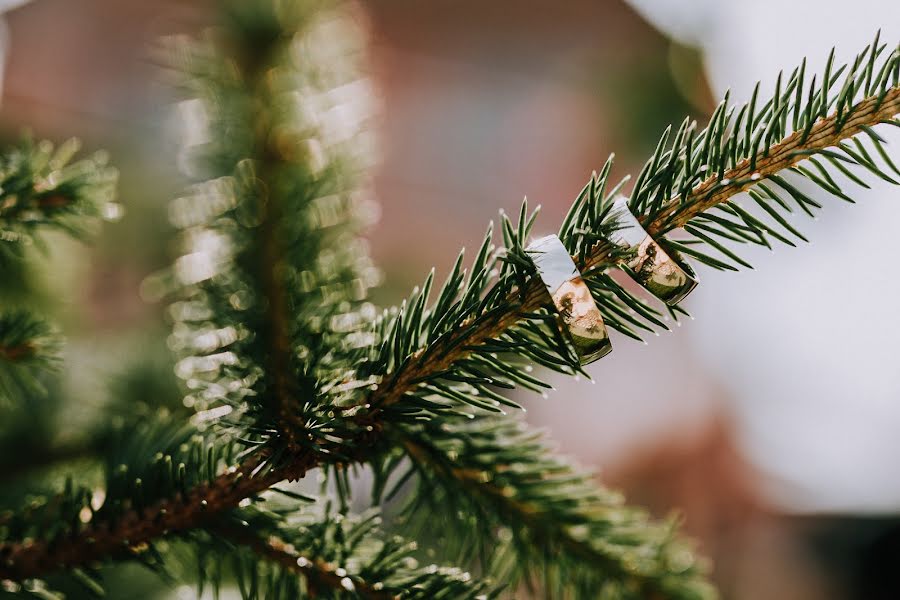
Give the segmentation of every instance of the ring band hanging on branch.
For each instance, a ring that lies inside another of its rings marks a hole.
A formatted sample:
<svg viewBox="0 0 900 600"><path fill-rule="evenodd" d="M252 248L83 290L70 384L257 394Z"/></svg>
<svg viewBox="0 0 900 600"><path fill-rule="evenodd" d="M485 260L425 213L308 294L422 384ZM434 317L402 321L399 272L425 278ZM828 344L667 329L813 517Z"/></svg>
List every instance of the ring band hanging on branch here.
<svg viewBox="0 0 900 600"><path fill-rule="evenodd" d="M674 252L666 252L646 231L632 213L624 196L617 196L614 200L612 217L618 220L619 228L609 235L609 241L615 245L633 252L632 256L625 263L633 272L634 278L639 284L668 305L675 305L685 298L697 285L697 278L692 268Z"/></svg>
<svg viewBox="0 0 900 600"><path fill-rule="evenodd" d="M561 330L571 343L579 360L580 364L585 365L601 358L610 352L612 348L607 331L600 312L586 284L564 245L556 235L551 235L535 240L526 250L536 267L538 273L546 287L558 312Z"/></svg>

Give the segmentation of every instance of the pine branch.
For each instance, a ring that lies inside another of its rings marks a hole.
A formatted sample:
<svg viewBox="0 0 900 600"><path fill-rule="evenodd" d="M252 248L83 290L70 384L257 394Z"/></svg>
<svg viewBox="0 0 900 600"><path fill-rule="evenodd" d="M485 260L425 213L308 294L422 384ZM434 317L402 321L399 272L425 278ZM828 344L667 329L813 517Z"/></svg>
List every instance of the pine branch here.
<svg viewBox="0 0 900 600"><path fill-rule="evenodd" d="M209 142L193 149L201 172L211 178L175 204L175 221L185 232L188 250L175 267L182 300L174 307L181 344L178 374L192 384L197 407L225 404L232 409L219 423L230 423L246 437L273 451L270 456L323 444L340 435L327 427L341 425L330 417L320 389L343 380L349 363L346 333L349 324L366 320L359 312L369 282L371 265L356 236L365 208L353 193L355 155L348 141L334 138L322 119L309 119L296 108L310 103L327 111L336 87L354 84L347 56L336 56L327 74L314 61L299 62L294 57L319 34L325 20L314 3L293 3L289 9L275 3L224 2L223 29L202 44L173 39L168 52L203 119ZM342 110L342 126L351 127L348 111Z"/></svg>
<svg viewBox="0 0 900 600"><path fill-rule="evenodd" d="M78 569L101 561L137 558L157 540L180 535L208 526L218 518L283 481L301 479L309 470L339 453L325 448L320 454L300 453L276 465L268 449L251 452L241 449L242 440L234 441L223 435L205 435L171 417L159 417L158 422L145 418L118 432L117 440L107 445L105 498L101 506L95 506L91 489L75 487L70 480L63 492L55 497L36 502L17 513L7 513L0 523L0 579L20 581L66 570ZM238 456L243 458L239 466L232 466ZM371 447L364 441L359 441L360 448Z"/></svg>
<svg viewBox="0 0 900 600"><path fill-rule="evenodd" d="M64 495L76 522L57 536L22 536L0 543L1 577L21 578L119 555L157 538L187 530L284 479L298 478L320 462L357 461L372 435L367 422L356 423L334 418L317 388L336 384L347 370L344 334L348 322L363 319L354 313L372 277L364 274L371 265L352 236L364 208L347 190L353 141L335 140L309 123L297 122L295 106L300 92L325 109L329 87L346 83L345 74L329 65L329 73L319 72L317 65L298 65L293 55L324 20L312 4L243 3L225 2L226 26L205 44L191 45L175 40L171 49L187 79L182 79L202 104L210 142L193 150L201 170L213 178L173 204L173 220L186 231L187 252L176 264L174 277L183 289L183 300L173 307L183 357L176 369L195 391L195 405L202 410L220 402L234 411L211 409L222 424L231 420L245 448L240 465L216 476L217 459L204 471L209 482L165 453L152 475L166 482L147 500L148 479L128 469L113 482L123 489L107 514L92 517L86 526L77 526L77 510L87 510L83 495ZM284 432L296 430L304 451L287 451ZM276 316L271 343L260 345L255 334L269 330ZM289 328L291 361L288 365L281 339ZM277 208L273 215L290 214L292 218L276 219L265 208ZM291 412L288 422L280 414L287 405ZM276 197L280 206L266 204Z"/></svg>
<svg viewBox="0 0 900 600"><path fill-rule="evenodd" d="M610 598L711 598L715 593L702 579L703 567L688 548L674 538L673 524L651 522L643 511L623 505L621 496L597 486L590 476L554 455L540 434L510 420L483 418L475 422L429 423L394 433L412 463L407 473L396 478L403 482L414 472L419 482L403 514L417 524L416 536L441 538L440 548L453 561L470 561L473 556L480 557L484 568L511 584L522 579L550 595L584 597L601 593ZM394 469L378 472L378 488L383 494ZM392 463L398 471L404 471L403 463Z"/></svg>
<svg viewBox="0 0 900 600"><path fill-rule="evenodd" d="M769 204L752 196L791 233L799 236L777 212L789 212L783 194L809 212L816 203L779 173L822 155L858 180L844 165L858 166L884 179L893 181L864 150L849 148L845 141L864 133L889 166L893 165L882 147L883 140L870 128L881 123L900 124L892 118L900 112L900 88L896 84L900 50L894 50L877 71L874 59L882 49L876 40L871 51L864 51L847 74L848 83L839 95L828 100L829 85L810 89L809 97L818 99L799 116L789 136L760 148L762 119L774 117L767 134L779 131L779 119L804 102L792 104L785 99L802 86L804 69L798 69L787 88L746 121L746 130L725 128L735 110L722 102L708 129L694 136L685 122L671 150L664 152L668 132L635 184L630 203L647 230L657 236L707 218L725 226L711 234L691 228L695 243L657 239L671 249L679 249L717 268L735 268L697 249L696 243L704 243L740 261L716 236L731 244L738 233L741 241L769 245L765 235L787 238L732 201L741 191L763 189ZM430 311L419 308L428 293L414 292L407 305L386 315L380 326L380 346L372 348L360 379L378 374L381 384L358 403L371 406L374 414L405 401L416 407L437 395L452 396L433 384L442 381L455 389L468 386L489 399L481 401L497 409L504 402L491 393L491 386L518 383L535 389L535 381L515 381L514 368L507 368L501 363L517 356L561 372L574 373L581 371L571 352L555 337L551 311L543 313L539 310L548 303L543 287L533 276L523 250L534 219L524 203L517 226L504 217L505 255L488 256L493 250L490 230L474 264L470 280L464 284L460 269L461 258ZM583 190L562 227L561 236L574 255L609 325L632 337L639 337L635 329L669 328L655 307L621 287L606 272L619 264L621 254L603 239L615 222L610 218L611 200L624 182L607 191L610 162ZM879 73L865 88L869 95L851 104L853 94L872 72ZM846 196L834 184L818 176L809 180L835 195ZM655 200L662 192L687 188L664 203ZM828 116L820 113L835 102L838 108ZM500 271L489 286L488 271ZM502 362L494 358L496 352L506 353ZM755 99L740 112L752 111ZM711 214L716 209L724 211L724 217ZM414 303L419 316L411 319ZM834 84L843 68L830 78ZM737 142L745 134L750 143ZM896 83L889 86L891 72ZM724 149L714 157L714 148ZM769 187L775 183L781 194Z"/></svg>
<svg viewBox="0 0 900 600"><path fill-rule="evenodd" d="M380 544L377 552L370 552L358 575L351 575L326 559L314 558L317 549L350 557L378 521L364 520L358 529L336 535L334 528L342 528L344 520L309 520L305 538L296 539L297 525L282 530L276 521L253 508L243 508L237 513L232 512L244 499L255 497L284 480L303 476L303 466L296 467L297 477L283 470L264 473L255 472L247 466L223 474L210 483L195 486L187 494L164 500L141 510L129 510L110 520L92 522L74 537L60 536L52 540L0 544L0 580L22 581L62 570L74 570L109 559L137 559L149 554L147 558L157 561L149 548L155 540L183 535L196 536L200 530L208 530L214 537L203 546L220 551L221 538L250 548L253 552L291 572L307 577L309 587L318 590L318 597L333 597L324 593L322 586L354 597L373 598L428 599L439 590L455 590L454 598L488 597L490 589L487 584L475 581L457 569L409 569L406 558L415 547L396 538ZM57 505L71 503L72 491L53 503ZM360 558L349 558L348 564L356 564ZM83 511L80 504L73 507L76 513ZM337 540L330 546L328 540L335 535ZM158 561L147 565L159 569ZM310 546L310 553L297 551ZM232 554L231 559L241 558Z"/></svg>
<svg viewBox="0 0 900 600"><path fill-rule="evenodd" d="M761 181L830 148L839 147L841 143L883 122L890 122L895 115L900 114L900 88L892 87L884 95L870 96L855 105L850 117L836 113L814 123L808 133L797 131L769 149L764 156L755 161L751 158L747 158L725 172L723 177L711 176L691 191L686 200L682 201L677 196L661 211L650 219L643 220L650 234L662 234L687 224L694 218L716 206L729 201L732 197L757 185ZM592 255L590 266L597 266L609 250L597 249Z"/></svg>
<svg viewBox="0 0 900 600"><path fill-rule="evenodd" d="M36 394L43 394L44 390L38 379L40 374L54 369L57 365L60 340L58 333L44 320L23 309L19 309L0 313L0 408L9 403L17 403L20 399Z"/></svg>
<svg viewBox="0 0 900 600"><path fill-rule="evenodd" d="M295 371L291 364L291 345L288 321L287 293L280 276L282 252L279 247L280 233L277 224L284 219L277 204L278 200L273 194L268 195L259 205L264 214L260 215L261 226L259 238L261 243L259 269L263 293L266 300L268 317L265 322L269 325L266 338L269 344L267 370L272 380L273 386L272 393L276 402L278 417L276 421L281 427L290 449L296 450L295 432L300 424L293 409L293 401L294 395L291 391L291 382ZM260 178L262 182L272 181L262 173ZM265 131L264 136L270 137L273 132Z"/></svg>
<svg viewBox="0 0 900 600"><path fill-rule="evenodd" d="M23 243L33 242L33 235L39 227L52 227L77 235L83 233L87 224L92 220L116 217L120 211L112 202L117 175L116 171L106 165L107 157L100 152L91 157L71 162L81 146L77 140L70 140L56 148L48 140L36 143L26 139L19 146L6 150L0 158L0 252L19 254Z"/></svg>
<svg viewBox="0 0 900 600"><path fill-rule="evenodd" d="M87 529L53 542L6 542L0 545L0 577L17 579L126 553L129 546L202 525L210 514L218 514L286 478L297 478L314 466L359 461L368 447L380 441L382 430L442 415L495 410L508 401L494 389L521 385L539 390L543 384L513 362L515 355L564 372L577 372L577 363L554 333L551 314L541 310L545 302L522 252L534 218L524 206L517 226L503 218L506 253L497 257L487 239L467 280L458 267L434 304L426 308L432 278L412 296L408 305L379 320L374 333L378 343L357 350L358 374L336 376L316 389L314 428L304 432L318 437L307 449L291 454L265 443L236 470L159 501L148 509L126 511L114 525ZM762 109L745 108L732 123L733 111L723 104L713 117L709 130L695 135L686 124L667 152L665 139L635 184L630 204L648 229L659 234L725 208L727 224L714 235L692 230L695 239L715 249L730 251L716 239L725 234L761 240L783 234L733 203L732 196L743 189L760 190L756 199L772 217L788 210L785 196L810 213L817 205L779 172L821 156L851 179L858 178L848 167L862 168L879 177L891 179L858 140L846 141L864 133L877 153L882 143L871 128L882 122L898 125L898 54L895 50L879 68L874 61L881 49L876 41L867 59L864 52L853 67L830 74L831 64L826 67L825 87L812 86L804 99L803 68ZM657 310L617 288L605 272L618 259L601 237L616 224L607 222L609 201L618 189L606 189L610 164L586 186L560 232L586 275L610 324L627 333L634 327L665 327ZM695 248L697 244L659 240L673 248L690 249L694 256L713 266L734 267ZM823 174L805 178L836 195L844 193ZM844 70L848 75L841 93L832 97L828 90ZM229 298L235 290L213 289L219 298ZM343 406L340 413L331 416L320 407ZM231 321L240 321L241 312L234 312ZM736 125L746 115L745 128ZM342 365L353 364L345 354ZM786 127L792 133L780 137Z"/></svg>
<svg viewBox="0 0 900 600"><path fill-rule="evenodd" d="M13 294L21 285L26 268L14 259L22 258L25 248L40 241L36 234L42 230L56 229L78 236L83 235L100 218L116 218L121 210L113 201L117 172L106 164L106 157L102 153L72 162L80 147L76 140L70 140L56 148L48 141L36 143L26 139L17 146L4 150L0 156L0 275L3 279L4 290ZM61 338L48 323L30 310L20 308L0 313L0 407L26 397L45 393L39 377L56 366Z"/></svg>
<svg viewBox="0 0 900 600"><path fill-rule="evenodd" d="M292 390L297 371L292 359L289 314L289 295L285 285L284 215L277 171L290 166L284 154L274 147L278 132L274 130L279 124L272 119L270 105L274 100L271 87L266 80L273 65L271 61L258 60L259 56L274 55L284 50L278 47L286 42L275 31L265 40L272 46L240 48L245 66L242 75L249 87L247 94L256 101L248 106L248 114L238 121L253 124L251 143L252 157L256 160L255 181L244 191L255 201L259 231L248 240L248 262L255 260L255 264L249 266L248 273L261 291L259 302L261 309L255 330L264 342L263 366L271 387L273 421L290 450L297 451L297 442L295 436L302 423L295 412L294 401L298 390ZM309 268L315 257L309 263L302 266ZM251 36L247 38L254 41L257 36ZM239 42L249 41L238 37Z"/></svg>
<svg viewBox="0 0 900 600"><path fill-rule="evenodd" d="M201 484L187 491L162 500L142 510L128 510L112 522L101 522L83 529L75 536L52 540L5 542L0 545L0 578L18 581L38 577L64 569L70 569L108 559L128 557L134 554L136 548L153 540L199 527L214 516L237 506L242 499L256 495L296 473L301 474L305 472L303 465L298 465L293 472L283 471L253 475L254 464L247 464L221 475L209 484Z"/></svg>
<svg viewBox="0 0 900 600"><path fill-rule="evenodd" d="M457 569L430 566L422 569L412 555L417 546L396 536L385 538L379 529L380 517L374 512L358 517L332 514L328 506L322 515L317 511L306 511L304 518L284 517L273 511L265 512L256 507L248 507L239 511L225 523L213 526L213 543L222 538L249 549L256 555L247 559L246 575L238 577L244 581L241 587L244 596L250 598L262 595L263 589L252 582L257 568L253 561L260 558L278 566L282 573L295 574L295 581L275 577L286 597L347 598L361 598L369 600L427 600L441 596L463 600L487 599L495 594L490 586ZM274 592L271 582L267 593Z"/></svg>
<svg viewBox="0 0 900 600"><path fill-rule="evenodd" d="M21 364L31 362L49 362L55 359L54 353L58 345L57 335L47 323L24 310L16 310L0 315L0 360L15 364Z"/></svg>
<svg viewBox="0 0 900 600"><path fill-rule="evenodd" d="M306 584L314 590L314 597L322 596L318 586L324 586L330 590L341 592L354 591L359 598L375 600L388 600L398 597L371 585L359 578L347 575L345 570L319 559L311 560L303 556L291 545L278 538L261 539L256 535L248 531L235 528L217 527L212 530L216 536L249 548L255 553L279 565L284 569L304 577L310 583Z"/></svg>
<svg viewBox="0 0 900 600"><path fill-rule="evenodd" d="M654 219L641 218L642 223L652 235L665 233L686 224L696 217L716 206L730 201L733 196L754 186L760 181L806 159L811 155L833 147L872 126L891 119L900 112L900 88L892 88L878 107L878 97L869 97L858 105L853 118L839 131L834 131L838 119L836 114L816 124L808 140L801 144L802 133L795 133L771 148L768 158L761 160L752 170L749 158L725 173L725 178L735 184L722 186L717 175L709 178L692 191L689 202L682 203L676 196ZM539 282L532 279L523 290L517 290L506 297L503 303L507 309L484 314L463 324L456 333L440 339L440 345L450 349L446 352L419 350L394 373L384 376L388 383L369 395L365 403L375 406L389 406L401 400L403 396L429 377L447 371L457 360L474 352L473 348L493 340L516 323L531 318L534 312L546 304L545 289ZM597 273L616 266L614 247L601 241L595 245L587 258L581 262L585 271Z"/></svg>

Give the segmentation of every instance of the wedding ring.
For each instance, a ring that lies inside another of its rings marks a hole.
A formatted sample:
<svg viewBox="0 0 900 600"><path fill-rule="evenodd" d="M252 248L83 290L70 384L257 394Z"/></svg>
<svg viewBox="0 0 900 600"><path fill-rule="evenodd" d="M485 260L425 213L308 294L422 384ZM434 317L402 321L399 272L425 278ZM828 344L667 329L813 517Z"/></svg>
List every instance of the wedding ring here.
<svg viewBox="0 0 900 600"><path fill-rule="evenodd" d="M625 263L631 270L635 279L639 284L668 305L675 305L685 298L698 284L694 270L674 252L668 253L650 236L631 212L624 196L617 196L614 200L612 215L620 227L609 235L609 241L615 245L627 250L631 253Z"/></svg>
<svg viewBox="0 0 900 600"><path fill-rule="evenodd" d="M571 343L579 360L580 364L585 365L601 358L610 352L612 348L601 314L585 282L565 247L556 235L550 235L534 241L526 250L533 262L557 310L561 330Z"/></svg>

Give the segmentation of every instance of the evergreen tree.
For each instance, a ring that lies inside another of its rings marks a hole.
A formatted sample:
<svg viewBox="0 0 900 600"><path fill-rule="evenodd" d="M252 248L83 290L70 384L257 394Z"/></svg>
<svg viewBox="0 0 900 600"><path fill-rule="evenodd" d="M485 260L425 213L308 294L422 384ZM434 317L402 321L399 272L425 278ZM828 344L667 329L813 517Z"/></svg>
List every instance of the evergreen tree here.
<svg viewBox="0 0 900 600"><path fill-rule="evenodd" d="M60 487L51 476L35 488L18 490L17 469L52 463L75 452L43 444L61 402L54 383L60 340L46 303L29 293L24 255L50 228L81 236L114 211L115 173L100 156L73 161L78 145L25 142L3 154L0 166L0 258L5 290L0 323L0 460L3 495L19 502L0 514L0 580L5 593L55 598L58 590L103 594L105 577L122 563L137 563L172 581L194 583L200 591L235 585L244 597L389 598L505 598L529 587L536 598L713 598L705 564L678 535L675 521L655 521L551 450L541 435L505 413L518 407L506 392L519 387L540 392L548 387L531 365L571 375L586 374L558 327L557 315L525 249L537 215L524 202L517 220L501 215L498 237L491 226L471 263L461 255L441 286L432 271L400 306L377 312L367 298L374 271L359 233L372 209L353 189L365 156L345 106L334 122L334 106L353 102L360 49L332 29L341 4L324 0L220 0L217 25L199 40L168 39L164 52L201 128L200 142L189 148L185 168L196 183L170 208L184 251L164 278L171 303L176 370L194 413L129 410L128 398L140 385L119 385L124 409L109 424L87 433L77 451L104 465L102 487L79 481L77 472ZM813 216L822 205L805 191L811 185L851 203L850 187L875 176L895 183L900 174L875 127L900 125L900 48L876 38L848 65L828 63L813 76L804 62L767 93L757 88L748 104L733 105L726 96L703 129L690 119L663 133L655 152L632 183L611 180L611 157L580 191L558 232L610 328L633 338L665 328L686 313L631 293L609 275L612 269L627 269L628 253L608 241L619 225L612 203L627 188L630 210L667 253L685 255L717 270L748 268L739 246L806 241L784 216L796 210ZM369 511L351 511L351 477L363 467L374 474ZM292 484L319 472L322 492L311 497ZM383 523L377 509L396 498L402 505Z"/></svg>

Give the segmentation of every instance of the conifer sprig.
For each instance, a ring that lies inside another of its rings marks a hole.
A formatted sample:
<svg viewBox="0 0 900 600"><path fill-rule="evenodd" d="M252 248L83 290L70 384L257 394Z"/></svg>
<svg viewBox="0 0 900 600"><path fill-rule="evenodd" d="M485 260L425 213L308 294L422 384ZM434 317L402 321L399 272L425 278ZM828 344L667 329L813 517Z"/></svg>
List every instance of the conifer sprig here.
<svg viewBox="0 0 900 600"><path fill-rule="evenodd" d="M38 380L39 372L54 368L58 361L58 351L60 344L60 338L57 332L43 319L24 309L15 309L0 314L0 409L9 404L20 402L31 394L42 393L43 389Z"/></svg>
<svg viewBox="0 0 900 600"><path fill-rule="evenodd" d="M81 235L93 220L116 217L121 211L113 202L117 171L107 165L107 156L102 152L73 162L81 143L72 139L56 147L49 141L33 142L27 139L0 156L0 254L0 258L21 254L22 246L34 242L34 235L40 227L60 229L72 234Z"/></svg>
<svg viewBox="0 0 900 600"><path fill-rule="evenodd" d="M19 309L0 315L0 361L11 364L26 364L34 362L48 362L54 358L53 353L58 345L58 337L52 328L44 321L26 310Z"/></svg>
<svg viewBox="0 0 900 600"><path fill-rule="evenodd" d="M547 555L543 587L579 593L603 584L610 597L629 598L650 589L666 597L701 597L708 592L695 561L686 559L665 526L651 525L640 513L624 509L582 475L551 456L529 435L494 423L488 415L516 405L501 391L519 386L541 391L547 385L526 367L535 364L571 374L581 369L560 335L524 250L536 218L524 203L517 222L502 217L503 249L494 248L490 231L468 272L460 261L432 301L433 274L401 307L386 312L369 331L363 325L374 316L364 302L368 264L351 225L357 206L344 191L340 144L324 160L306 140L319 139L315 124L297 125L295 84L335 83L334 79L295 72L296 56L317 47L302 41L309 13L295 10L301 4L232 3L223 46L177 46L204 105L210 141L202 148L209 180L176 205L172 215L184 226L187 250L174 269L184 297L172 308L177 324L174 339L183 356L179 369L203 418L224 424L216 441L202 436L156 455L152 465L134 455L109 472L107 499L95 510L87 491L72 487L45 506L66 518L37 520L32 511L8 516L0 545L0 578L20 580L113 558L139 558L152 565L156 540L215 530L247 499L255 499L279 482L324 466L343 495L350 463L377 464L382 485L409 459L423 483L410 501L456 503L485 520L466 528L481 549L499 538L489 524L501 525L511 537L505 551L482 563L511 576ZM631 190L630 208L668 250L679 250L717 269L747 265L732 248L737 243L791 243L801 237L783 215L795 208L811 214L819 205L802 190L808 181L843 199L851 197L837 183L842 177L864 185L870 175L893 181L895 172L875 125L899 125L898 49L887 53L877 39L852 65L835 69L830 59L818 84L807 84L804 64L763 103L757 95L739 110L724 101L702 133L687 122L671 140L667 132ZM666 315L654 304L625 290L608 273L620 256L604 239L616 225L610 211L612 197L626 184L610 182L611 160L583 189L559 233L575 257L609 325L630 336L667 327ZM247 543L259 558L283 564L284 551L267 543ZM533 478L542 468L559 487L587 502L575 508L556 489ZM747 190L759 209L744 209L734 197ZM660 236L682 226L690 237L668 240ZM618 529L613 513L639 530ZM307 98L304 105L320 102L325 93ZM237 49L237 55L224 62L219 55ZM290 357L278 339L287 334ZM273 309L283 321L272 329ZM49 531L41 522L60 523Z"/></svg>
<svg viewBox="0 0 900 600"><path fill-rule="evenodd" d="M896 184L890 173L897 171L874 127L882 123L900 125L895 117L900 111L900 50L895 48L886 55L877 38L851 65L834 69L832 58L826 65L827 85L805 87L805 64L795 70L784 87L778 82L774 96L762 104L757 94L739 109L723 100L705 130L695 134L696 125L685 121L670 145L667 131L631 190L630 206L644 226L667 250L680 251L714 268L730 270L751 266L731 248L746 243L770 246L772 239L793 245L791 238L805 239L785 218L795 207L810 215L821 206L802 189L812 184L844 200L850 199L824 165L835 165L849 181L868 187L861 175L867 174ZM541 310L548 302L542 286L535 282L524 248L536 218L523 203L517 224L502 216L503 249L494 249L490 230L466 278L461 255L437 299L429 305L427 298L433 275L400 307L385 313L363 369L363 376L379 378L379 388L360 401L378 410L397 404L411 419L469 404L497 411L505 404L496 391L517 384L536 389L542 385L521 370L514 357L568 374L581 372L576 359L557 332L552 310ZM640 333L669 328L665 314L649 299L634 294L611 278L608 270L618 266L621 253L605 240L616 223L612 213L612 200L628 180L610 183L611 158L582 190L560 229L560 236L579 265L608 325L626 335L640 339ZM760 207L754 211L743 207L735 196L745 190ZM661 236L680 226L690 235L673 240ZM845 83L838 94L831 92L842 76ZM680 308L669 310L677 318Z"/></svg>
<svg viewBox="0 0 900 600"><path fill-rule="evenodd" d="M205 142L189 149L195 170L209 179L174 204L173 221L184 230L186 251L174 267L181 298L173 307L180 361L177 371L192 390L191 402L200 409L226 406L219 423L232 423L244 440L270 462L304 449L335 449L334 439L351 438L355 432L337 433L327 426L330 407L321 391L343 380L355 349L346 332L371 319L363 314L366 291L373 282L372 268L358 233L368 206L354 189L359 150L343 129L363 126L363 117L351 118L355 107L338 90L365 90L353 71L342 65L355 59L331 48L336 43L325 29L340 19L316 3L230 2L223 2L223 23L202 42L171 39L168 51L201 119ZM341 118L341 132L325 117L329 110ZM317 60L304 60L305 55L318 53Z"/></svg>
<svg viewBox="0 0 900 600"><path fill-rule="evenodd" d="M207 522L211 517L236 507L240 501L253 496L283 480L286 473L253 472L254 464L247 463L237 468L232 466L237 450L232 443L214 441L189 426L164 418L135 424L119 433L118 443L111 444L107 450L104 487L99 495L91 488L68 481L64 490L54 497L36 499L24 510L4 514L0 550L0 578L20 581L67 569L81 568L106 559L142 559L150 564L155 560L154 542L167 535L179 534Z"/></svg>
<svg viewBox="0 0 900 600"><path fill-rule="evenodd" d="M203 555L208 564L200 569L206 575L214 568L221 577L222 566L218 562L222 553L234 567L244 597L276 596L281 593L281 597L358 598L369 600L429 600L435 598L473 600L494 597L498 591L460 569L432 565L421 567L414 555L418 545L396 536L386 538L380 531L381 518L373 510L357 518L333 513L327 505L324 511L301 510L301 516L289 518L251 506L231 515L231 524L216 525L211 544L219 537L231 542L233 548L212 547ZM259 557L278 569L267 577L259 574ZM251 551L245 556L233 552L243 548Z"/></svg>
<svg viewBox="0 0 900 600"><path fill-rule="evenodd" d="M80 146L77 140L72 139L56 147L49 141L34 142L28 138L0 153L0 276L6 289L11 295L28 269L21 262L26 248L40 242L39 232L54 229L81 237L100 219L118 217L120 210L114 199L117 171L107 165L106 155L101 152L90 157L74 160ZM0 309L0 410L12 403L26 402L29 396L45 393L40 374L56 366L61 339L45 317L40 316L31 308Z"/></svg>
<svg viewBox="0 0 900 600"><path fill-rule="evenodd" d="M428 421L396 434L395 444L402 449L407 461L386 461L383 469L376 470L376 494L396 494L398 481L417 480L402 516L413 523L414 537L442 536L441 551L450 561L463 562L479 556L484 569L511 586L521 580L549 597L672 598L709 598L715 594L702 577L706 567L676 535L674 523L654 523L644 511L624 505L620 494L601 488L590 475L557 456L539 433L512 419L486 417L475 420Z"/></svg>
<svg viewBox="0 0 900 600"><path fill-rule="evenodd" d="M208 585L217 590L225 580L235 580L244 597L301 597L312 592L319 598L427 599L450 593L452 598L488 598L495 588L458 569L433 566L419 569L414 558L415 544L379 532L380 518L373 511L360 519L310 505L314 499L275 486L291 475L258 467L229 468L238 449L167 417L122 430L107 452L106 479L102 492L76 486L70 481L59 495L32 503L25 510L0 516L4 537L21 541L0 545L0 580L23 581L65 569L89 591L103 590L102 573L93 569L95 562L112 559L135 561L174 580L184 564L196 564L200 592ZM171 558L157 545L164 538L185 543L191 553Z"/></svg>

